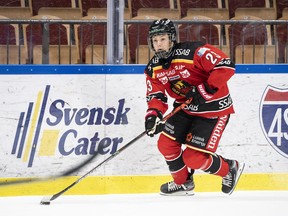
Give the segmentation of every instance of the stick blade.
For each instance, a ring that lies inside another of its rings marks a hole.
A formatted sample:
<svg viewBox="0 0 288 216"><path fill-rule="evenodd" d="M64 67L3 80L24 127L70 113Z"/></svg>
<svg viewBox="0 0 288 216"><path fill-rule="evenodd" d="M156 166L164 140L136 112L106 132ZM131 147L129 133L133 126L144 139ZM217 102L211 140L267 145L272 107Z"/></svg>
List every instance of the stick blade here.
<svg viewBox="0 0 288 216"><path fill-rule="evenodd" d="M41 205L50 205L50 204L52 197L53 196L45 196L45 198L44 196L40 202Z"/></svg>

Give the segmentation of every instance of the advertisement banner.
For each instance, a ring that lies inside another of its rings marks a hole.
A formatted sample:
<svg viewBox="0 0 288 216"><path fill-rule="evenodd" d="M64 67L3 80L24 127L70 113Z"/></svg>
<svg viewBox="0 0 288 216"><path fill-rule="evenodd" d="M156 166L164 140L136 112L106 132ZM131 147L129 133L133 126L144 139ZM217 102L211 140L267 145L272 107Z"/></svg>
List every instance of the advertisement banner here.
<svg viewBox="0 0 288 216"><path fill-rule="evenodd" d="M1 107L0 111L1 131L0 156L1 166L0 170L1 178L18 177L43 177L58 174L80 163L97 152L95 160L76 174L82 175L108 157L131 140L144 131L144 118L146 110L146 94L145 77L143 73L112 73L54 74L46 74L40 68L36 74L1 74L0 97ZM236 113L232 115L221 140L217 152L225 157L237 159L246 163L245 173L288 173L287 141L288 113L287 73L258 73L238 73L228 82L231 92L231 96L234 103ZM157 136L152 138L145 136L125 151L98 169L96 175L155 175L168 174L166 163L158 151L157 146ZM170 98L169 103L174 103ZM134 70L131 65L130 71Z"/></svg>

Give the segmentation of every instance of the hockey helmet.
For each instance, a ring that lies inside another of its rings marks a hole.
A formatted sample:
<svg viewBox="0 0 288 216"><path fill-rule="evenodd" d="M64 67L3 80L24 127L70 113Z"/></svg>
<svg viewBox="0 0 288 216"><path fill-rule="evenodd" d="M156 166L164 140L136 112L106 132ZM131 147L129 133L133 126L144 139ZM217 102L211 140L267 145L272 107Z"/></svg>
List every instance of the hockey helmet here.
<svg viewBox="0 0 288 216"><path fill-rule="evenodd" d="M170 20L166 18L161 19L157 20L156 20L151 24L149 29L148 44L150 49L155 52L155 54L158 58L163 59L167 58L170 56L177 41L176 33L176 29L174 23ZM168 51L162 51L156 52L156 51L153 46L153 42L152 40L153 36L160 35L162 34L168 34L171 46ZM173 45L172 43L173 41Z"/></svg>

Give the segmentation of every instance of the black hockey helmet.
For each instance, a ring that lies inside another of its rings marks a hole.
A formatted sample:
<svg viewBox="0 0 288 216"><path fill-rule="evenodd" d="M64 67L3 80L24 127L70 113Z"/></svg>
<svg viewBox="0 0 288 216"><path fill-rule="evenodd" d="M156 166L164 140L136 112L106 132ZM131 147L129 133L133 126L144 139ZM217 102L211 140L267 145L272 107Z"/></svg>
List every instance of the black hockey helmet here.
<svg viewBox="0 0 288 216"><path fill-rule="evenodd" d="M170 56L177 41L176 29L174 23L170 20L166 18L164 18L162 19L156 20L151 24L149 29L148 44L150 49L155 52L155 54L158 58L163 59L167 58ZM156 52L153 46L152 37L157 35L161 35L162 34L168 34L170 40L171 46L169 50L170 51L164 51ZM173 41L173 46L172 44Z"/></svg>

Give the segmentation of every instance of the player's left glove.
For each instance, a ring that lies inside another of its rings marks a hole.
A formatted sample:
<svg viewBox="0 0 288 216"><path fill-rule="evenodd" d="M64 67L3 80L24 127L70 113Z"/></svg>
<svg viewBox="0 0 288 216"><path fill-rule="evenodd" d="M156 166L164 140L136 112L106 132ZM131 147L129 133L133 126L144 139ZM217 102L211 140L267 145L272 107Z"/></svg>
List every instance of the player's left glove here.
<svg viewBox="0 0 288 216"><path fill-rule="evenodd" d="M155 109L148 109L145 118L145 126L146 134L151 137L152 137L156 134L157 134L163 130L164 124L160 122L162 119L162 113L159 111Z"/></svg>
<svg viewBox="0 0 288 216"><path fill-rule="evenodd" d="M192 103L192 104L199 105L203 104L207 101L211 99L216 92L217 91L216 89L212 89L207 83L203 83L197 86L192 86L191 90L189 90L186 94L186 98L188 99L193 98Z"/></svg>

